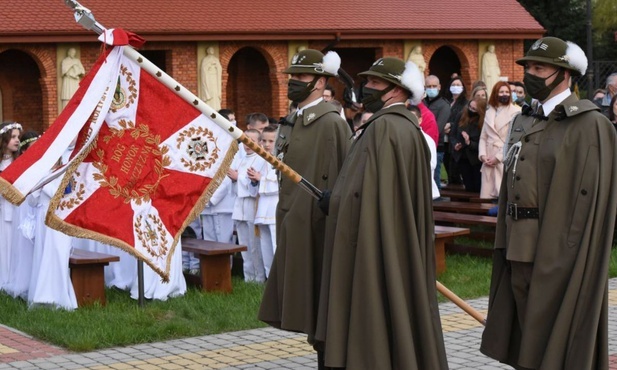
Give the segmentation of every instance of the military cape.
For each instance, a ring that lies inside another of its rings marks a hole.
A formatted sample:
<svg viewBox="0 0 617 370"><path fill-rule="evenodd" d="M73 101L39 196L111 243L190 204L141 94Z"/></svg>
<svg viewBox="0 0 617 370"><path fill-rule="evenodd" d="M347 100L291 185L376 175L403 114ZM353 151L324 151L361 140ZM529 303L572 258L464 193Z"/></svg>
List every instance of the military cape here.
<svg viewBox="0 0 617 370"><path fill-rule="evenodd" d="M344 367L348 369L381 369L430 370L448 369L436 295L434 237L429 160L429 150L416 119L402 104L379 110L364 126L365 130L353 145L332 193L326 232L326 249L317 334L317 339L325 342L325 364L329 367Z"/></svg>
<svg viewBox="0 0 617 370"><path fill-rule="evenodd" d="M597 107L587 100L578 101L571 95L551 113L538 146L537 177L537 195L540 214L536 253L529 291L524 328L519 323L511 287L510 268L504 252L507 248L505 212L508 187L506 175L501 186L493 268L489 300L489 311L480 349L482 353L514 367L550 370L573 370L608 369L608 269L617 204L616 179L617 142L615 132L606 118L596 111ZM515 129L524 124L526 117L520 116L513 123Z"/></svg>
<svg viewBox="0 0 617 370"><path fill-rule="evenodd" d="M282 176L276 215L277 248L263 297L258 318L276 328L309 334L309 342L313 343L316 322L322 266L326 216L319 208L315 199L286 177ZM293 126L289 125L281 126L277 140L277 151L284 154L283 161L307 180L320 189L332 189L351 143L352 131L332 104L323 102L304 110L303 114L295 119Z"/></svg>

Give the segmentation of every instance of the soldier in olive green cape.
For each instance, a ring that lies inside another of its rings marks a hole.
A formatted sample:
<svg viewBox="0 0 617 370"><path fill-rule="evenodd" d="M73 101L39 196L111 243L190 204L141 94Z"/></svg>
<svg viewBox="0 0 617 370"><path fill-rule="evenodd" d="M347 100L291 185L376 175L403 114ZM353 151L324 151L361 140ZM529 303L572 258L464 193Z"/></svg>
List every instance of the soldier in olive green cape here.
<svg viewBox="0 0 617 370"><path fill-rule="evenodd" d="M546 119L537 114L517 116L511 130L511 147L501 188L493 270L486 327L482 337L481 352L517 369L582 370L608 369L608 270L617 203L617 139L613 127L593 103L570 94L566 84L570 75L584 73L587 65L584 55L578 46L552 37L545 37L534 44L525 57L516 62L529 68L525 77L528 93L542 103L543 108L551 111ZM520 266L525 266L528 281L525 289L520 289ZM551 96L556 105L551 109ZM545 81L542 75L550 75Z"/></svg>
<svg viewBox="0 0 617 370"><path fill-rule="evenodd" d="M434 227L432 214L431 175L429 166L430 154L416 117L407 110L404 103L410 95L417 101L423 96L423 78L414 63L387 57L375 62L368 72L361 73L369 80L363 91L365 109L377 112L361 127L363 131L354 143L332 192L327 226L324 268L317 334L317 339L325 342L325 366L335 368L375 370L402 369L434 370L448 369L437 303L435 277Z"/></svg>
<svg viewBox="0 0 617 370"><path fill-rule="evenodd" d="M318 206L314 198L285 176L281 176L281 185L276 215L277 248L258 315L259 319L277 328L307 334L309 343L315 344L314 337L321 277L326 216ZM325 56L317 50L307 49L295 54L290 67L284 72L291 74L288 96L291 100L299 102L300 113L289 117L291 121L280 127L277 142L277 152L284 162L311 183L321 189L332 189L351 143L352 132L333 105L321 100L327 77L335 76L341 63L339 57L337 66L328 68L328 59L332 56L331 52ZM295 78L302 78L308 80L303 82Z"/></svg>

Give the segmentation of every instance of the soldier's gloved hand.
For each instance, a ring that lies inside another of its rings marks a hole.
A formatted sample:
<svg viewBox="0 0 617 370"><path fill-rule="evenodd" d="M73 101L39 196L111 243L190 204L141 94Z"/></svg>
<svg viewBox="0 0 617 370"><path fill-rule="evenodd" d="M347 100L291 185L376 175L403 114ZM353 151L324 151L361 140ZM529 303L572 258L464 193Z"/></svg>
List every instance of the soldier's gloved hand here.
<svg viewBox="0 0 617 370"><path fill-rule="evenodd" d="M322 198L317 201L319 207L324 214L327 215L329 214L329 205L331 193L330 190L325 190L323 191L322 192Z"/></svg>

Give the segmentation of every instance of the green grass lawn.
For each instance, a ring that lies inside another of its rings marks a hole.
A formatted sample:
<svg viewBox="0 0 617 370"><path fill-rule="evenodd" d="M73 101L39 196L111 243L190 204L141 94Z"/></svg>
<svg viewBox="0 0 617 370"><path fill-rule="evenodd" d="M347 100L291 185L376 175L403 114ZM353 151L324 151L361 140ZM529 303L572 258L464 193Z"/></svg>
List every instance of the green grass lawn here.
<svg viewBox="0 0 617 370"><path fill-rule="evenodd" d="M103 307L99 305L73 311L55 310L44 308L28 309L25 302L0 293L0 322L38 338L73 351L83 351L194 336L206 335L255 328L265 326L256 317L263 291L263 285L250 283L234 278L234 290L232 294L203 293L195 288L189 288L186 295L166 301L147 301L144 308L138 307L137 301L130 298L128 292L107 288L107 305Z"/></svg>
<svg viewBox="0 0 617 370"><path fill-rule="evenodd" d="M145 307L139 308L137 301L130 299L128 292L107 289L107 307L94 306L69 312L44 308L28 309L25 302L0 293L0 323L27 333L34 337L74 351L84 351L180 338L256 328L266 326L256 318L263 291L263 285L245 282L235 277L233 281L234 290L232 295L205 293L190 287L185 296L162 301L147 301ZM491 269L491 259L462 255L447 255L447 271L438 277L439 281L463 299L475 298L488 295ZM610 277L617 277L617 249L612 249L610 266ZM472 242L462 238L456 241L466 244ZM447 300L440 296L441 303Z"/></svg>

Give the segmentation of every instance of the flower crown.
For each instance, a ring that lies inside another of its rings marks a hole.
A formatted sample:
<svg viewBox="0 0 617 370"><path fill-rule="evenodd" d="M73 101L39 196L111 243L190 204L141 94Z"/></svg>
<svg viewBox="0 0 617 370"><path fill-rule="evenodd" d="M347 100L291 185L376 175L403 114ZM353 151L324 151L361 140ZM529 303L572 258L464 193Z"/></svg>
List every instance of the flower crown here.
<svg viewBox="0 0 617 370"><path fill-rule="evenodd" d="M2 135L10 130L17 129L21 131L22 131L22 127L21 124L14 122L16 123L12 123L0 129L0 135Z"/></svg>
<svg viewBox="0 0 617 370"><path fill-rule="evenodd" d="M32 137L20 142L20 148L37 140L41 137L39 136L35 136L37 137Z"/></svg>

